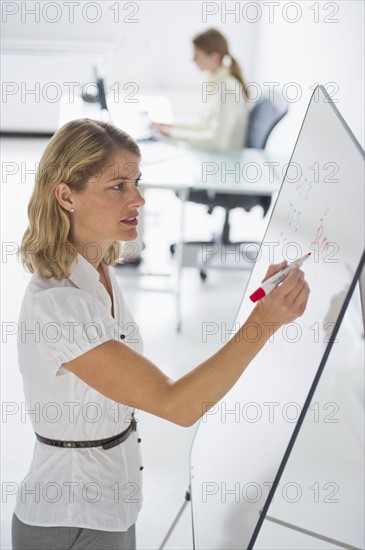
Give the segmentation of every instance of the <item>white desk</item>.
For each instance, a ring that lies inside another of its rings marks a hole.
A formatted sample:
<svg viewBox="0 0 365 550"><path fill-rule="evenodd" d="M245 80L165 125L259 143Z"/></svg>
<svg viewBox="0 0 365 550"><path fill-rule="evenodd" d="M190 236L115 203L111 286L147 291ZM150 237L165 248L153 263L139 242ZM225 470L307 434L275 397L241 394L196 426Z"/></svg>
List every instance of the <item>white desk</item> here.
<svg viewBox="0 0 365 550"><path fill-rule="evenodd" d="M265 151L253 149L232 150L221 153L175 146L166 142L166 160L144 165L143 156L145 150L151 159L149 148L153 149L154 143L141 143L142 157L141 169L143 174L141 186L148 187L175 189L205 190L209 192L243 195L261 195L271 194L278 190L280 183L281 171L276 168ZM175 158L171 158L173 149L177 149ZM159 142L159 147L163 148L163 143Z"/></svg>
<svg viewBox="0 0 365 550"><path fill-rule="evenodd" d="M185 205L190 190L205 190L212 193L227 193L235 195L273 195L278 191L281 184L281 171L274 167L265 151L252 149L248 149L219 153L181 148L185 153L181 156L143 166L143 149L148 150L149 143L144 143L142 147L142 160L141 167L142 175L141 188L147 189L154 188L176 190L181 198L180 241L177 247L177 279L175 288L177 323L177 331L181 330L182 323L180 302L181 290L181 279L183 264L183 246L185 231ZM170 154L171 145L167 145ZM247 175L249 179L244 179L243 175ZM248 173L252 168L252 174Z"/></svg>

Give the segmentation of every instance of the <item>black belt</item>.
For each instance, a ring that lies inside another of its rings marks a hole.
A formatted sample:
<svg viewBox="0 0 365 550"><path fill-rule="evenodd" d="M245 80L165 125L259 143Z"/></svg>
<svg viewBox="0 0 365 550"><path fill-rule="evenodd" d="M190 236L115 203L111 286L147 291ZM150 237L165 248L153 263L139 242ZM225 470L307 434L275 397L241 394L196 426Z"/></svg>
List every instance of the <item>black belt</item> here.
<svg viewBox="0 0 365 550"><path fill-rule="evenodd" d="M132 415L132 421L128 428L119 434L108 438L98 440L78 441L65 441L57 440L46 438L40 435L35 432L37 439L41 442L48 445L64 448L85 448L102 446L104 450L105 449L109 449L118 445L125 441L133 431L136 431L137 422Z"/></svg>

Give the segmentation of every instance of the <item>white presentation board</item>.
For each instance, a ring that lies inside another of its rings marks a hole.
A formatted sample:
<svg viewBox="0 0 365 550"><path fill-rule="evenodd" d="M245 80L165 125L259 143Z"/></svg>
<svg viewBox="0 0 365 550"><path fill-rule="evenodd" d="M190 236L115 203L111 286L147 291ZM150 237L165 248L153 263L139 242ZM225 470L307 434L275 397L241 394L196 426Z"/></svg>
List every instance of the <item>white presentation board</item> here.
<svg viewBox="0 0 365 550"><path fill-rule="evenodd" d="M259 256L251 275L236 321L236 328L244 323L254 306L248 297L260 284L270 262L292 261L311 251L311 257L303 266L311 291L307 309L303 316L277 332L253 361L232 390L202 418L191 450L191 479L194 545L196 549L239 549L248 548L273 483L277 475L314 381L325 365L333 340L364 261L364 153L322 86L318 87L313 94L264 238ZM253 327L244 337L251 340L257 336Z"/></svg>

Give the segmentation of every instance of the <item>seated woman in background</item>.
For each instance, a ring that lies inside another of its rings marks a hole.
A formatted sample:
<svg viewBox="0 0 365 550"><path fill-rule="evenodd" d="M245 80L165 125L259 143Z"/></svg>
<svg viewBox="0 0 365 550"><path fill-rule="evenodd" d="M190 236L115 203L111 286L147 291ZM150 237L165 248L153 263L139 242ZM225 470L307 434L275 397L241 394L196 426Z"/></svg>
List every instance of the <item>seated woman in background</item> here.
<svg viewBox="0 0 365 550"><path fill-rule="evenodd" d="M197 65L204 73L204 80L202 86L202 105L200 119L194 124L172 124L172 125L153 123L151 128L164 136L182 141L196 147L214 150L239 149L244 146L247 126L247 110L248 90L239 65L229 52L227 40L220 32L214 29L210 29L198 35L193 39L194 53L194 60Z"/></svg>

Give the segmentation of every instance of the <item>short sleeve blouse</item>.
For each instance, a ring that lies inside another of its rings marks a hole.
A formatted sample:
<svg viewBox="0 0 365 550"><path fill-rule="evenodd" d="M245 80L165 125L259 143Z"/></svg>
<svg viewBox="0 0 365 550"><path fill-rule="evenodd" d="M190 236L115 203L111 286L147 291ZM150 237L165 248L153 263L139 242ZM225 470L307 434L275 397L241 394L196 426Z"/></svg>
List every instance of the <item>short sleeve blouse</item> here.
<svg viewBox="0 0 365 550"><path fill-rule="evenodd" d="M23 381L27 407L34 431L45 437L63 440L93 440L114 436L127 428L135 408L133 403L121 404L114 402L89 386L62 365L109 340L120 340L142 354L143 346L139 330L125 302L112 268L103 266L113 291L114 318L111 312L112 306L110 297L99 279L99 272L79 253L69 278L60 281L33 276L27 288L20 311L18 338L18 359ZM121 444L106 451L100 447L81 449L68 449L53 447L35 441L33 459L28 472L20 485L15 508L16 515L24 523L41 526L73 526L110 531L125 531L135 523L142 503L141 457L138 430Z"/></svg>

